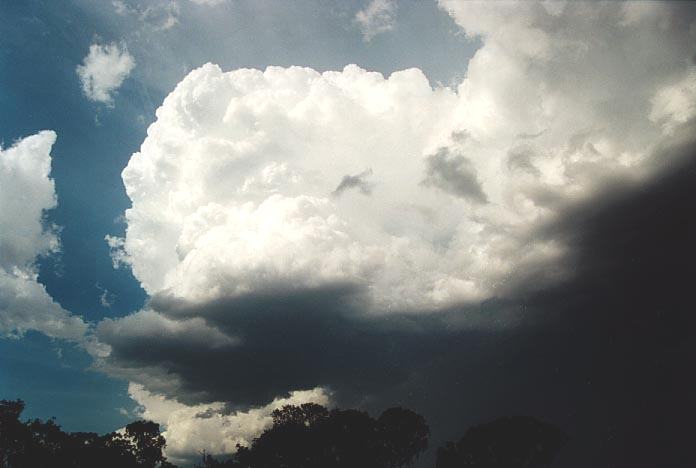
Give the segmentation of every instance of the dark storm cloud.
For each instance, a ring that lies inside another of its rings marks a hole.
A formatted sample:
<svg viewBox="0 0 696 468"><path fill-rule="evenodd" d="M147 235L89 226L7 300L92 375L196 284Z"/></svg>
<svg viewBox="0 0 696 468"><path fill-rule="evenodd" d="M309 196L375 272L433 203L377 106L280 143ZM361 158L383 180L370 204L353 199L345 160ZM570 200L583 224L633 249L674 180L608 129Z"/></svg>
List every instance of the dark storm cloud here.
<svg viewBox="0 0 696 468"><path fill-rule="evenodd" d="M552 287L540 287L529 274L509 295L472 307L433 314L369 317L360 313L361 290L348 286L189 305L162 297L152 298L151 307L172 320L203 316L209 324L236 340L232 346L201 346L199 342L127 334L104 336L113 349L109 365L139 371L145 381L154 368L179 377L182 385L174 395L184 401L219 400L242 406L264 404L289 390L325 385L334 391L334 401L341 406L358 406L377 412L392 405L404 405L424 414L433 429L432 445L461 436L467 426L505 415L530 414L558 425L572 437L557 466L571 467L604 466L694 466L694 453L688 449L696 410L696 382L692 371L696 356L693 284L696 273L696 155L693 144L663 151L662 160L683 160L651 183L617 188L590 202L567 209L564 216L538 234L565 241L571 250L564 260L574 273L571 278ZM432 458L425 457L421 466L432 466ZM495 318L499 326L482 327Z"/></svg>
<svg viewBox="0 0 696 468"><path fill-rule="evenodd" d="M367 195L371 194L373 185L366 179L373 174L372 169L368 169L356 175L345 175L337 187L332 193L335 196L339 196L347 190L354 189L358 189L362 194Z"/></svg>
<svg viewBox="0 0 696 468"><path fill-rule="evenodd" d="M374 318L359 313L360 291L349 285L298 292L277 292L267 295L258 294L200 304L188 304L161 297L154 297L149 306L167 317L179 320L205 316L207 323L234 339L236 345L220 347L204 346L201 339L184 341L165 334L102 333L101 338L112 346L111 365L148 369L160 366L182 378L184 387L177 389L177 397L192 403L201 398L220 401L231 401L242 406L263 404L291 390L327 386L341 399L351 400L390 389L408 380L414 371L430 365L436 356L447 356L453 349L466 354L476 342L459 331L456 322L462 318L462 310L426 315L406 315ZM489 320L485 306L467 312L469 319L483 323Z"/></svg>
<svg viewBox="0 0 696 468"><path fill-rule="evenodd" d="M480 203L487 203L487 198L478 180L473 166L467 158L459 154L453 154L449 148L440 148L436 153L427 157L426 162L426 174L421 185L437 188L458 197L468 199Z"/></svg>
<svg viewBox="0 0 696 468"><path fill-rule="evenodd" d="M696 361L696 320L692 291L696 270L696 146L690 144L664 149L659 159L671 167L649 183L628 189L624 186L607 191L601 199L572 208L544 234L569 244L570 253L564 260L575 272L569 281L539 291L532 279L520 284L513 301L523 305L538 324L530 333L516 334L505 331L497 336L502 346L482 359L498 365L497 388L513 389L512 394L496 396L499 406L512 413L524 410L556 422L570 434L573 439L557 466L694 466L694 454L687 449L696 411L696 380L690 369Z"/></svg>

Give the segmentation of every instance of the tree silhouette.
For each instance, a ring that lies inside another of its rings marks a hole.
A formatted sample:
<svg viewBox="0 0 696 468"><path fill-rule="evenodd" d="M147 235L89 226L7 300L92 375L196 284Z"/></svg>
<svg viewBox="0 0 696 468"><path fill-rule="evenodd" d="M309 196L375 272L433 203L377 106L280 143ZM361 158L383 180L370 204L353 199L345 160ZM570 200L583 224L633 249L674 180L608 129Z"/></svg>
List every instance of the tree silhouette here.
<svg viewBox="0 0 696 468"><path fill-rule="evenodd" d="M127 425L125 429L126 436L131 439L135 449L134 455L139 466L146 468L154 468L166 460L162 453L162 451L166 444L164 437L160 433L159 424L149 421L140 420Z"/></svg>
<svg viewBox="0 0 696 468"><path fill-rule="evenodd" d="M22 451L26 444L27 430L19 421L19 417L24 408L24 403L20 400L11 401L5 400L0 400L0 467L4 467L11 463L16 457L18 452Z"/></svg>
<svg viewBox="0 0 696 468"><path fill-rule="evenodd" d="M554 425L542 422L530 417L517 416L502 418L489 423L476 426L468 430L462 439L455 443L449 442L438 450L436 468L536 468L549 467L560 449L568 439L566 435Z"/></svg>
<svg viewBox="0 0 696 468"><path fill-rule="evenodd" d="M429 430L423 417L409 410L398 408L387 409L376 421L365 412L354 410L328 410L322 406L310 403L299 406L286 406L273 412L273 426L265 431L247 447L238 446L238 450L231 460L220 462L203 453L202 467L210 468L220 466L240 468L397 468L409 465L426 449Z"/></svg>
<svg viewBox="0 0 696 468"><path fill-rule="evenodd" d="M272 412L273 424L247 447L237 445L237 452L227 460L219 461L203 451L199 468L399 468L411 465L428 446L429 429L423 417L405 408L388 408L376 420L363 411L334 409L330 411L321 405L309 403L298 406L285 406ZM101 435L84 432L65 433L53 419L20 421L24 403L20 400L0 400L0 468L175 468L162 453L166 443L157 423L141 420L128 424L123 430ZM538 468L549 467L560 449L569 438L556 426L528 417L508 417L470 428L459 442L450 442L438 449L436 468Z"/></svg>
<svg viewBox="0 0 696 468"><path fill-rule="evenodd" d="M25 404L20 400L10 401L0 399L0 468L52 468L91 468L95 467L106 468L173 468L174 466L167 461L162 452L166 441L159 431L159 425L148 421L137 421L128 425L123 432L114 432L101 436L97 434L80 432L72 433L63 432L54 420L43 421L36 419L23 422L19 420Z"/></svg>
<svg viewBox="0 0 696 468"><path fill-rule="evenodd" d="M385 467L394 468L407 465L419 455L418 454L427 449L429 429L423 417L403 408L390 408L383 412L377 421L381 434L381 438L384 442L384 451Z"/></svg>

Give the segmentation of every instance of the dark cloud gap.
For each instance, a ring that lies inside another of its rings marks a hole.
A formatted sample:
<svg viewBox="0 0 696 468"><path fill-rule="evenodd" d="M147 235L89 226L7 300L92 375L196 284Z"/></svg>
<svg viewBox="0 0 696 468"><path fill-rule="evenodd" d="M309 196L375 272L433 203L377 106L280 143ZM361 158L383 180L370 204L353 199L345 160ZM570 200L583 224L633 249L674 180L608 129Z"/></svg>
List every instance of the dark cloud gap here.
<svg viewBox="0 0 696 468"><path fill-rule="evenodd" d="M444 146L426 158L426 175L421 184L424 186L437 188L452 195L479 203L487 203L487 198L479 181L472 163L463 155L453 152Z"/></svg>
<svg viewBox="0 0 696 468"><path fill-rule="evenodd" d="M508 152L507 164L509 169L522 171L537 176L541 175L539 169L534 165L533 160L535 156L531 147L523 145L524 146L519 146L512 149Z"/></svg>
<svg viewBox="0 0 696 468"><path fill-rule="evenodd" d="M372 192L373 184L367 180L373 173L372 169L368 169L356 175L345 175L332 193L333 196L339 196L349 189L357 189L364 195L370 195Z"/></svg>
<svg viewBox="0 0 696 468"><path fill-rule="evenodd" d="M693 373L696 351L692 284L696 274L696 145L683 145L665 152L664 161L672 167L649 183L629 188L622 186L571 210L540 234L566 241L571 251L563 261L573 272L571 278L553 286L538 287L533 278L518 283L515 292L474 307L428 314L369 317L360 311L361 291L350 284L304 292L268 294L204 304L186 304L162 297L153 298L149 306L170 318L205 317L208 323L241 340L238 346L212 349L149 337L108 336L113 351L110 364L134 368L160 367L181 377L184 385L177 397L194 403L202 395L211 400L231 401L229 410L263 404L291 390L325 385L334 391L335 402L342 406L357 406L376 412L393 405L404 405L426 416L433 430L432 446L461 437L466 427L502 416L527 413L558 425L571 437L556 466L572 467L601 466L695 466L696 455L688 449L696 410L696 380ZM483 325L488 317L498 317L501 327L462 327L471 318ZM421 461L422 466L432 466L432 453ZM504 327L515 316L523 322Z"/></svg>

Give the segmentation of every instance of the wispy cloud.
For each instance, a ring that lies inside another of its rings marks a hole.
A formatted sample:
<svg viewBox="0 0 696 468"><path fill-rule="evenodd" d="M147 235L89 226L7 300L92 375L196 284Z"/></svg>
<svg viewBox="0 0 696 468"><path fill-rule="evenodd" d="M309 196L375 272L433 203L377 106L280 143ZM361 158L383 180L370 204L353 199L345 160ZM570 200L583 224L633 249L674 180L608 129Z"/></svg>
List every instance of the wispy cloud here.
<svg viewBox="0 0 696 468"><path fill-rule="evenodd" d="M119 16L128 16L136 18L143 25L158 31L167 30L175 26L179 23L180 8L179 4L174 0L151 0L142 4L135 3L124 0L114 0L112 3L114 10Z"/></svg>
<svg viewBox="0 0 696 468"><path fill-rule="evenodd" d="M91 44L88 55L84 58L83 63L77 66L76 71L81 83L84 94L90 100L112 106L114 94L128 76L135 66L135 61L128 51L125 45L119 45L113 42L107 45Z"/></svg>
<svg viewBox="0 0 696 468"><path fill-rule="evenodd" d="M102 307L106 308L110 308L114 304L115 300L115 295L102 286L98 282L96 285L97 290L100 292L99 300Z"/></svg>
<svg viewBox="0 0 696 468"><path fill-rule="evenodd" d="M372 0L366 7L356 13L355 20L362 32L364 41L369 42L377 35L394 29L396 25L396 20L397 4L395 0Z"/></svg>

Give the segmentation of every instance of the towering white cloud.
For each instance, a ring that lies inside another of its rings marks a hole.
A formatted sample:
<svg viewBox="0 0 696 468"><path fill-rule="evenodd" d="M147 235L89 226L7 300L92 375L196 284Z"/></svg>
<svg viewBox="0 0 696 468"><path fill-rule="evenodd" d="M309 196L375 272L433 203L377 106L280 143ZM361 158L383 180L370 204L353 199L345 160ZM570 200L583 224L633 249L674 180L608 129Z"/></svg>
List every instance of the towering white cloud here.
<svg viewBox="0 0 696 468"><path fill-rule="evenodd" d="M371 41L376 35L390 31L394 29L396 25L396 20L397 4L395 0L373 0L355 14L355 20L360 28L363 35L363 39L367 42Z"/></svg>
<svg viewBox="0 0 696 468"><path fill-rule="evenodd" d="M423 155L435 151L442 134L446 134L459 98L449 89L432 90L420 70L397 72L388 79L351 65L341 72L320 73L304 68L245 70L223 73L217 66L207 65L191 73L166 100L140 152L133 156L122 177L134 206L126 214L128 228L123 253L149 294L166 293L192 300L205 300L283 288L298 289L353 282L369 288L374 301L385 308L445 304L454 297L480 297L480 288L467 272L452 278L447 271L462 267L449 260L441 242L472 226L468 221L452 225L453 214L475 209L467 198L460 199L422 183L427 177ZM371 193L348 189L334 196L346 176L363 173L372 185Z"/></svg>
<svg viewBox="0 0 696 468"><path fill-rule="evenodd" d="M509 4L442 2L469 35L481 36L485 42L470 62L466 78L457 89L431 88L422 72L414 69L395 73L387 79L350 65L341 72L322 73L299 67L224 72L210 64L190 73L166 99L139 153L134 154L122 177L134 206L127 211L128 231L116 258L126 259L149 294L165 293L191 300L207 300L279 288L307 288L347 282L367 288L369 302L375 310L431 309L484 299L507 288L519 270L543 265L553 275L561 272L547 267L564 251L559 241L533 235L533 231L575 201L589 197L613 178L633 180L644 176L651 150L663 135L664 121L680 123L689 118L689 95L688 36L664 27L664 11L653 21L643 13L640 26L627 21L622 4L547 5L528 2ZM646 37L661 37L660 47L644 44Z"/></svg>
<svg viewBox="0 0 696 468"><path fill-rule="evenodd" d="M116 43L112 43L104 45L91 44L88 55L84 58L83 63L77 66L76 71L81 83L84 94L88 99L109 105L113 105L113 95L130 73L135 66L135 62L125 46L121 46Z"/></svg>
<svg viewBox="0 0 696 468"><path fill-rule="evenodd" d="M44 213L56 206L54 183L50 177L51 163L50 151L57 135L51 131L44 131L35 135L22 139L9 148L0 150L0 335L20 335L29 330L36 330L52 337L80 340L87 328L86 324L80 319L71 315L52 300L43 286L38 282L35 264L38 257L57 251L59 247L58 239L53 228L45 226Z"/></svg>

